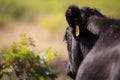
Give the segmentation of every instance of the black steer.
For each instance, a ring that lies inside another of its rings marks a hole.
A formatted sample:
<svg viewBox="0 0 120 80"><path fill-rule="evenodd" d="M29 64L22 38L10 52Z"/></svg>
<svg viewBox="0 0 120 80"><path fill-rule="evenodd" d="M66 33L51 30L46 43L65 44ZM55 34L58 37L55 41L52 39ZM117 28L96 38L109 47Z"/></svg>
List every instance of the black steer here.
<svg viewBox="0 0 120 80"><path fill-rule="evenodd" d="M67 44L69 59L67 67L67 75L74 79L75 79L76 74L78 70L80 64L87 54L92 48L95 43L97 40L99 36L90 32L86 27L88 20L90 16L95 16L95 15L99 17L104 17L100 12L95 9L92 9L88 7L85 7L80 10L77 6L73 5L69 7L66 12L66 19L69 25L66 29L65 38L66 42L67 40ZM81 29L77 31L79 31L77 35L76 31L76 26L79 26L78 30L79 29Z"/></svg>
<svg viewBox="0 0 120 80"><path fill-rule="evenodd" d="M76 80L120 80L118 75L120 75L120 70L119 65L120 67L119 56L119 44L120 24L120 20L110 19L104 16L98 11L96 9L86 8L79 9L77 6L71 6L67 9L66 14L66 19L69 25L66 30L65 38L67 42L68 51L69 55L69 59L67 69L67 74L73 78L74 80L77 72L78 72ZM76 34L76 26L79 26L79 29ZM114 70L115 66L117 66L117 69ZM113 71L113 73L111 72L108 71ZM112 47L116 46L115 47L115 48ZM79 68L79 72L78 69L78 67ZM115 63L116 60L117 62ZM82 61L82 65L81 63ZM116 59L117 57L117 60ZM80 66L80 69L79 67ZM113 74L115 75L112 75Z"/></svg>

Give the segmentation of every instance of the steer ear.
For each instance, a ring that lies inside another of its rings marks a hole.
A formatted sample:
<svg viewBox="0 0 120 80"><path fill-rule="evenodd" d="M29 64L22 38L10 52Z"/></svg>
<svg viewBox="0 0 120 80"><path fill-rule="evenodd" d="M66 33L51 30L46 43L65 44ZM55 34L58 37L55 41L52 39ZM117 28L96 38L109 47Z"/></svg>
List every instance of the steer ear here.
<svg viewBox="0 0 120 80"><path fill-rule="evenodd" d="M87 26L84 27L93 34L98 35L100 34L100 30L101 28L100 27L102 26L96 26L99 24L96 24L102 21L104 21L102 23L106 21L102 20L102 19L106 18L105 17L101 12L94 8L87 7L83 7L82 9L81 7L82 19L84 19L85 22L86 20L85 24L87 21ZM88 24L89 24L89 25L88 26Z"/></svg>
<svg viewBox="0 0 120 80"><path fill-rule="evenodd" d="M71 5L71 7L70 5L66 11L66 14L65 12L66 19L70 27L72 27L73 31L72 31L75 36L78 37L80 34L80 27L82 24L82 20L80 10L76 5Z"/></svg>

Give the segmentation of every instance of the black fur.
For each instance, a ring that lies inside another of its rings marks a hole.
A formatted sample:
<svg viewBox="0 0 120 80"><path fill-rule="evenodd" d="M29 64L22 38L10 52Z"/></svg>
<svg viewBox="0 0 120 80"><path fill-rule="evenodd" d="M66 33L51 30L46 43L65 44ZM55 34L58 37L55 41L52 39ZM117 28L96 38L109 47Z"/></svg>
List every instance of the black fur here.
<svg viewBox="0 0 120 80"><path fill-rule="evenodd" d="M102 79L97 79L100 77L95 77L96 75L101 76L100 74L96 74L98 73L91 70L90 72L89 70L91 67L92 65L94 69L94 65L95 67L96 72L99 69L105 69L96 65L100 64L103 65L108 62L103 60L105 62L99 61L99 58L101 57L94 57L97 62L98 60L98 63L88 63L91 59L89 61L89 57L94 54L95 56L95 53L99 53L100 51L104 51L106 50L102 50L105 48L106 49L113 41L118 40L118 38L116 38L110 39L115 36L119 34L120 30L119 32L120 20L110 19L100 13L97 9L93 9L88 7L86 7L79 9L77 6L73 5L69 7L66 12L66 19L69 25L66 30L65 38L67 42L68 51L69 55L69 59L67 67L67 74L74 79L75 79L76 75L76 73L77 75L77 80L107 80L103 77L100 78ZM75 29L76 25L79 25L80 31L80 35L76 37L75 34ZM106 39L107 35L110 35L111 32L112 33L110 37ZM80 63L81 65L81 67L80 68L78 74L77 73L79 67ZM116 30L118 30L119 31L115 33ZM101 49L102 45L104 48L102 49ZM101 54L101 56L104 56L104 54ZM101 75L103 72L104 71L101 71ZM92 75L89 75L93 73L93 77ZM108 48L106 51L109 51ZM96 49L94 52L94 48ZM109 68L108 66L105 68ZM109 73L105 73L106 75ZM94 78L90 78L90 76L92 77ZM104 58L107 57L106 55ZM82 65L81 63L83 61L83 62ZM88 55L87 55L88 53L90 54ZM84 62L83 59L84 59L85 59ZM108 54L107 52L105 53ZM112 51L111 54L113 53ZM112 79L107 79L110 80ZM90 51L90 53L88 52ZM117 51L116 53L118 53ZM87 56L86 58L86 54ZM111 56L110 58L112 58ZM117 80L116 78L115 80ZM108 30L108 33L107 32ZM104 41L105 40L107 41ZM106 45L108 46L105 46ZM109 61L109 58L108 59Z"/></svg>
<svg viewBox="0 0 120 80"><path fill-rule="evenodd" d="M83 61L79 69L76 80L120 80L120 25L114 24L113 24L115 20L113 20L113 23L108 23L113 25L105 26L103 27L107 27L107 31L106 28L103 28L100 33L100 36L93 48L87 55L85 59ZM95 27L98 27L96 26L102 24L100 23L96 25L92 25ZM109 18L108 21L110 20ZM100 21L101 22L104 20ZM120 22L119 19L118 21Z"/></svg>

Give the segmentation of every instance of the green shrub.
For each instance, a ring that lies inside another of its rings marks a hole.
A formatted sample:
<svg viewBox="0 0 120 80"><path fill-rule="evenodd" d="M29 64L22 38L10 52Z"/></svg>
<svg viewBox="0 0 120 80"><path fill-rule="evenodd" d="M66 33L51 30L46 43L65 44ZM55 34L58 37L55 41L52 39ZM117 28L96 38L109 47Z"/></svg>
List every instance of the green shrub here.
<svg viewBox="0 0 120 80"><path fill-rule="evenodd" d="M22 40L21 38L20 42L14 42L12 46L11 45L10 49L2 49L0 53L1 57L0 58L0 78L2 78L4 80L3 78L7 76L10 80L16 80L15 78L15 74L16 76L19 80L55 80L56 77L57 79L57 74L51 71L51 70L47 64L47 61L49 61L49 59L53 59L55 56L55 52L51 51L51 49L48 49L44 52L40 54L37 54L34 50L33 52L33 47L35 46L34 42L31 38L27 38L25 34L23 35L22 36ZM13 77L14 75L14 78Z"/></svg>

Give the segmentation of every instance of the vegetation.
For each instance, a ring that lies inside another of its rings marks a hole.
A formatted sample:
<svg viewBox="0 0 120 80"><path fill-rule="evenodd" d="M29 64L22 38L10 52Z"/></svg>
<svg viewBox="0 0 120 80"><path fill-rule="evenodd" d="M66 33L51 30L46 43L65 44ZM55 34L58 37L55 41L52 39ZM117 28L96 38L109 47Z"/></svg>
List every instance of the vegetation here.
<svg viewBox="0 0 120 80"><path fill-rule="evenodd" d="M64 18L65 11L68 6L72 4L75 4L81 7L86 6L93 7L91 8L96 8L102 12L104 14L108 16L116 17L120 17L120 9L119 0L97 0L99 1L93 0L0 0L0 23L1 33L0 37L4 34L6 34L7 36L1 38L1 39L4 38L3 41L0 41L2 43L8 43L6 42L10 40L5 39L9 36L7 34L11 34L9 31L9 29L4 29L2 30L1 26L5 27L4 26L6 23L8 28L9 24L12 21L23 21L25 22L26 20L31 21L33 21L35 17L39 18L38 22L40 27L47 28L55 31L48 32L49 35L45 34L50 38L52 37L52 41L55 43L55 40L61 39L62 40L61 36L63 37L64 30L63 27L65 28L66 24L65 17ZM20 42L14 42L12 46L8 49L9 48L2 49L0 52L0 79L5 80L14 80L16 77L16 80L19 79L24 80L22 79L31 80L55 80L57 76L57 74L52 71L51 70L46 63L50 60L48 59L52 59L56 56L53 54L57 52L52 51L50 48L46 50L40 54L35 51L34 50L35 45L31 38L29 38L24 35L22 35L22 40L21 38ZM42 33L40 33L38 38L37 39L45 41L49 41L50 43L49 39L47 38L48 40L44 40L43 37ZM15 34L18 34L20 30L24 30L19 28L17 29ZM41 31L45 29L40 28L40 32ZM67 80L65 79L61 79L60 77L60 80ZM36 23L35 26L32 27L36 28ZM55 35L58 37L53 37ZM41 43L45 43L43 42L41 41ZM58 47L59 43L58 45L55 45ZM4 47L2 46L0 45L0 47ZM38 35L37 33L35 36ZM52 34L52 36L51 36L50 34ZM56 43L58 43L57 40ZM8 32L6 31L7 30L8 30ZM33 31L35 30L30 30Z"/></svg>
<svg viewBox="0 0 120 80"><path fill-rule="evenodd" d="M27 38L25 34L23 34L21 39L20 42L17 42L13 43L13 44L10 49L2 49L0 53L1 54L0 59L0 78L3 80L18 80L16 79L23 80L55 80L57 77L57 73L52 72L48 65L47 66L47 62L51 59L55 58L55 53L57 52L50 50L52 49L48 49L42 53L38 54L37 55L35 51L33 51L33 47L35 46L34 42L31 38Z"/></svg>
<svg viewBox="0 0 120 80"><path fill-rule="evenodd" d="M95 0L79 0L81 1L73 0L68 0L70 1L66 0L67 1L63 0L58 1L56 0L0 0L0 24L5 24L10 21L15 19L19 20L23 19L27 19L25 18L32 20L36 13L38 13L38 12L42 14L43 13L47 15L48 16L47 20L49 21L48 19L50 15L51 16L55 16L54 15L56 16L52 18L55 19L51 21L54 22L57 20L57 23L55 24L60 24L64 22L64 17L60 18L58 17L64 16L64 13L66 9L69 5L74 4L81 6L79 7L84 6L89 6L95 8L97 8L102 11L102 13L106 14L107 15L111 15L116 17L120 17L119 15L120 11L119 0L109 0L109 2L104 0L97 1ZM46 21L45 18L42 23L46 23L44 21ZM53 25L53 27L55 26L57 25ZM43 24L42 26L44 26ZM49 14L50 13L52 14ZM59 15L56 15L57 14Z"/></svg>

